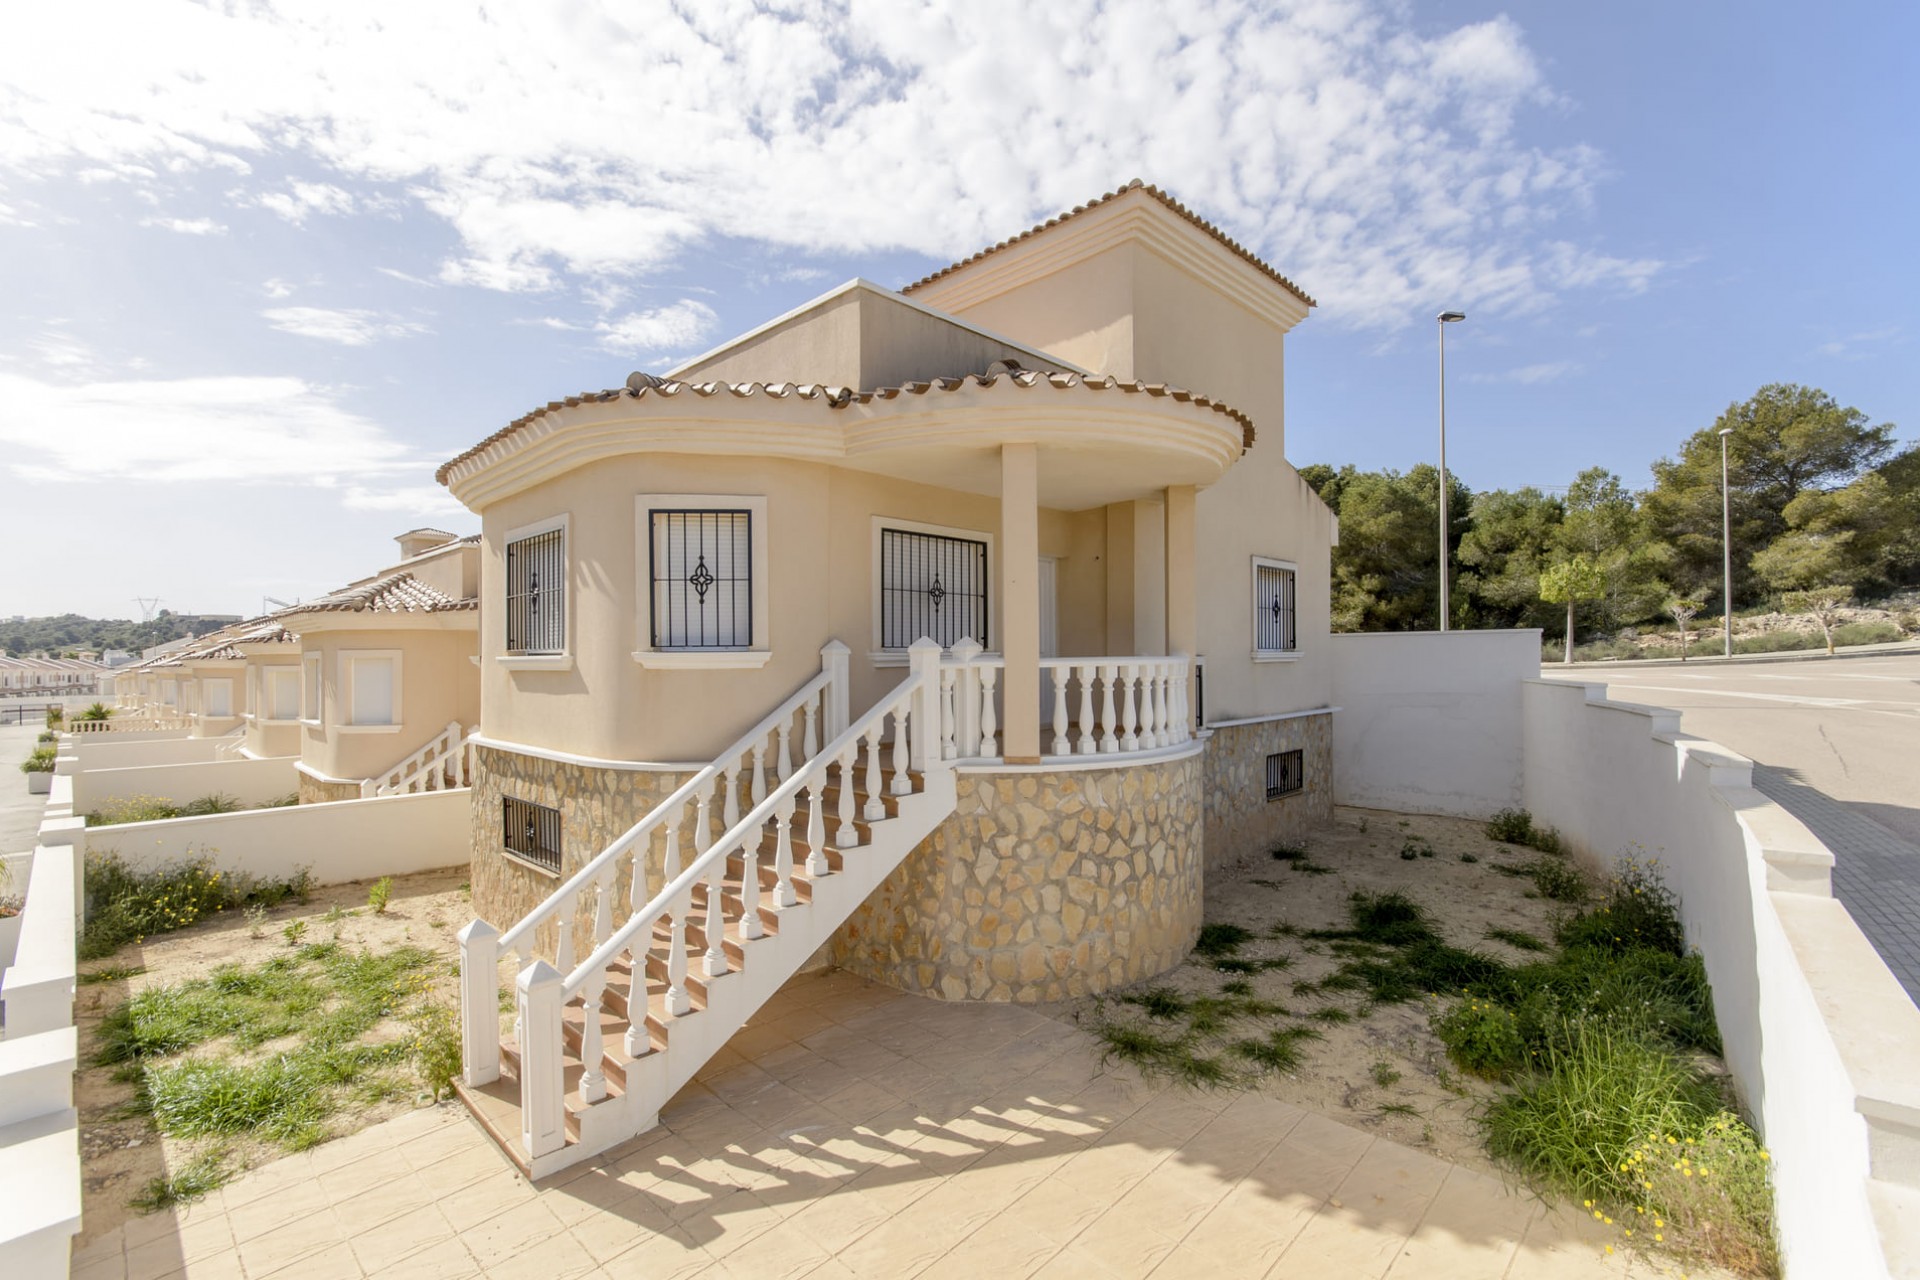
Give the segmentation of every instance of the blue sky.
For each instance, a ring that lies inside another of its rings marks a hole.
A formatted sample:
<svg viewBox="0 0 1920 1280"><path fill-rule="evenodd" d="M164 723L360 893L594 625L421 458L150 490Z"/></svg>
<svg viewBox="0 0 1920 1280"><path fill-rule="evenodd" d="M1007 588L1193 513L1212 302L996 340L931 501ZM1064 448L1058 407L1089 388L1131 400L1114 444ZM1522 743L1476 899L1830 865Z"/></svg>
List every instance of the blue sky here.
<svg viewBox="0 0 1920 1280"><path fill-rule="evenodd" d="M1914 121L1920 120L1920 10L1910 5L1445 3L1068 0L1042 9L1001 0L538 7L539 15L349 1L286 9L142 1L9 8L0 27L0 526L9 550L0 615L69 611L125 617L143 595L182 611L241 612L327 590L388 560L393 533L426 522L465 532L478 526L431 482L434 465L537 404L688 356L856 275L898 285L1136 176L1164 186L1271 260L1323 303L1289 340L1288 454L1295 461L1406 468L1434 454L1434 313L1449 306L1470 314L1449 332L1449 463L1471 487L1558 486L1595 463L1645 485L1648 463L1768 381L1805 381L1917 437Z"/></svg>

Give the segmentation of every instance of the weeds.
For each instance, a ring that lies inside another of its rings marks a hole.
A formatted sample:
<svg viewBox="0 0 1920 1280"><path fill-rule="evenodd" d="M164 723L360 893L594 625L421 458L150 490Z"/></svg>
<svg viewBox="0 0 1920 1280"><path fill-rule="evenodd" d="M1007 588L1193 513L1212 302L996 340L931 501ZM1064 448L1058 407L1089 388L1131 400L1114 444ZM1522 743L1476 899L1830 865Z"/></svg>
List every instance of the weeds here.
<svg viewBox="0 0 1920 1280"><path fill-rule="evenodd" d="M1203 925L1193 948L1195 953L1210 957L1232 956L1239 947L1252 940L1254 936L1249 930L1234 924L1207 923Z"/></svg>
<svg viewBox="0 0 1920 1280"><path fill-rule="evenodd" d="M1296 1071L1302 1062L1301 1044L1321 1038L1321 1033L1312 1028L1295 1025L1273 1029L1263 1038L1238 1040L1229 1047L1229 1051L1265 1072Z"/></svg>
<svg viewBox="0 0 1920 1280"><path fill-rule="evenodd" d="M370 886L368 894L368 905L377 914L385 914L391 899L393 883L391 877L381 877Z"/></svg>
<svg viewBox="0 0 1920 1280"><path fill-rule="evenodd" d="M150 1214L202 1199L232 1179L237 1171L228 1165L229 1154L225 1148L214 1148L195 1157L175 1173L150 1180L145 1189L131 1200L131 1206L143 1214Z"/></svg>
<svg viewBox="0 0 1920 1280"><path fill-rule="evenodd" d="M300 946L308 929L308 922L302 919L290 921L282 928L283 939L290 948Z"/></svg>
<svg viewBox="0 0 1920 1280"><path fill-rule="evenodd" d="M1489 940L1501 942L1518 950L1535 953L1548 951L1548 944L1532 934L1521 930L1506 928L1489 928L1484 936Z"/></svg>
<svg viewBox="0 0 1920 1280"><path fill-rule="evenodd" d="M1384 1059L1375 1061L1370 1068L1370 1077L1377 1086L1385 1088L1397 1083L1402 1077L1400 1072Z"/></svg>
<svg viewBox="0 0 1920 1280"><path fill-rule="evenodd" d="M1510 808L1498 811L1486 825L1485 832L1488 838L1498 842L1519 845L1552 855L1562 855L1566 852L1563 838L1555 828L1536 826L1529 810Z"/></svg>
<svg viewBox="0 0 1920 1280"><path fill-rule="evenodd" d="M150 871L134 871L114 853L89 854L86 860L86 920L77 952L81 960L102 959L129 942L139 942L148 936L186 928L211 915L251 902L274 900L305 891L307 873L303 871L293 880L262 883L242 874L222 872L213 862L212 851L203 851L170 866Z"/></svg>
<svg viewBox="0 0 1920 1280"><path fill-rule="evenodd" d="M1541 897L1551 901L1573 903L1584 902L1589 895L1589 886L1585 876L1571 862L1542 856L1534 860L1526 869L1536 891Z"/></svg>
<svg viewBox="0 0 1920 1280"><path fill-rule="evenodd" d="M77 984L82 986L97 985L119 982L147 973L145 966L105 966L88 972L83 972L77 975Z"/></svg>
<svg viewBox="0 0 1920 1280"><path fill-rule="evenodd" d="M410 1033L405 1048L417 1074L435 1101L451 1096L453 1082L462 1072L462 1049L458 1008L450 1003L434 1001L422 1004L408 1018Z"/></svg>
<svg viewBox="0 0 1920 1280"><path fill-rule="evenodd" d="M1435 856L1435 852L1432 846L1425 838L1416 836L1411 838L1404 842L1399 851L1399 856L1402 860L1411 861L1421 858L1431 858Z"/></svg>
<svg viewBox="0 0 1920 1280"><path fill-rule="evenodd" d="M248 924L250 938L258 939L263 938L265 930L265 923L268 917L268 909L264 904L254 903L245 908L244 916Z"/></svg>

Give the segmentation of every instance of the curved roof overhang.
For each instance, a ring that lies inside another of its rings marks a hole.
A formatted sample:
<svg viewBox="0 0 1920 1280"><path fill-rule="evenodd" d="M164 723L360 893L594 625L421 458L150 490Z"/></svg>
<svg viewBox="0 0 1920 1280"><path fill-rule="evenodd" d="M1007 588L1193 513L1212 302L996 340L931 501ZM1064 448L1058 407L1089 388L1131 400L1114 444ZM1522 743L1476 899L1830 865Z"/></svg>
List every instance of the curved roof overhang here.
<svg viewBox="0 0 1920 1280"><path fill-rule="evenodd" d="M1039 503L1056 509L1077 510L1153 494L1171 485L1206 486L1218 480L1252 442L1253 426L1244 414L1182 389L1068 374L1021 373L944 379L867 392L787 385L675 383L568 398L527 416L439 469L438 478L465 504L478 512L493 502L600 460L648 452L789 459L820 463L990 496L999 495L1001 446L1029 442L1039 447Z"/></svg>

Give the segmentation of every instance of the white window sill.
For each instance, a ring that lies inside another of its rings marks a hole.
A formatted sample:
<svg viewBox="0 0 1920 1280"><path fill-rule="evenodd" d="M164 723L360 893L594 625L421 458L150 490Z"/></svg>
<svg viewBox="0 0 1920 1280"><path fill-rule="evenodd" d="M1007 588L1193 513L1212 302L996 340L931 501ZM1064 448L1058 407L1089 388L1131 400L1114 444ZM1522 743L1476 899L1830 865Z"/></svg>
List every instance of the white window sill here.
<svg viewBox="0 0 1920 1280"><path fill-rule="evenodd" d="M643 667L653 669L722 669L735 670L763 668L771 659L771 650L715 650L675 650L671 651L649 650L636 651L631 654L634 661Z"/></svg>
<svg viewBox="0 0 1920 1280"><path fill-rule="evenodd" d="M1282 663L1298 661L1301 655L1298 650L1286 651L1257 651L1252 652L1252 660L1257 663Z"/></svg>
<svg viewBox="0 0 1920 1280"><path fill-rule="evenodd" d="M310 728L319 729L323 727L322 721L318 719L311 719L303 717L298 720L300 724Z"/></svg>
<svg viewBox="0 0 1920 1280"><path fill-rule="evenodd" d="M502 655L495 658L496 665L506 670L547 671L569 671L573 669L574 661L572 654L557 654L553 655Z"/></svg>
<svg viewBox="0 0 1920 1280"><path fill-rule="evenodd" d="M505 860L515 865L552 879L557 882L561 877L557 870L523 857L510 850L503 849L501 853Z"/></svg>
<svg viewBox="0 0 1920 1280"><path fill-rule="evenodd" d="M349 734L396 734L400 732L403 726L396 724L389 725L338 725L334 727L337 732Z"/></svg>
<svg viewBox="0 0 1920 1280"><path fill-rule="evenodd" d="M249 717L255 725L265 726L286 725L307 723L316 724L319 722L304 721L296 717L278 719L259 717Z"/></svg>
<svg viewBox="0 0 1920 1280"><path fill-rule="evenodd" d="M910 665L910 654L903 650L872 650L867 653L868 664L876 668L904 668ZM991 662L997 662L1002 656L998 651L983 651L978 656ZM941 650L942 661L951 661L953 656L951 648Z"/></svg>

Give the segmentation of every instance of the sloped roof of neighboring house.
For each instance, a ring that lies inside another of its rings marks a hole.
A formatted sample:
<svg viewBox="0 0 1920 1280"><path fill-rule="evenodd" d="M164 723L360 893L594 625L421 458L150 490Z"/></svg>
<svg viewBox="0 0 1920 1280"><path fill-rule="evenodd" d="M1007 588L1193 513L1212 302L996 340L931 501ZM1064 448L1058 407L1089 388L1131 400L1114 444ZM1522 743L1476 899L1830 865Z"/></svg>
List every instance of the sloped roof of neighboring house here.
<svg viewBox="0 0 1920 1280"><path fill-rule="evenodd" d="M628 397L639 401L649 396L671 398L687 394L702 399L725 395L743 399L758 396L816 402L833 411L855 403L864 404L957 389L970 385L990 387L1005 378L1013 386L1030 389L1043 386L1060 391L1111 392L1167 398L1222 414L1242 427L1243 448L1252 448L1255 426L1245 413L1198 393L1175 387L1069 373L1014 370L1002 373L942 378L862 391L816 385L713 382L698 383L669 381L638 374L629 387L582 393L551 402L520 417L442 465L435 473L437 481L446 485L453 470L508 439L550 413L591 403L605 403Z"/></svg>
<svg viewBox="0 0 1920 1280"><path fill-rule="evenodd" d="M275 619L254 619L224 628L200 638L199 642L189 647L173 651L127 669L135 670L179 666L187 662L242 660L246 656L237 646L244 644L280 644L297 643L300 637Z"/></svg>
<svg viewBox="0 0 1920 1280"><path fill-rule="evenodd" d="M1216 225L1204 219L1161 189L1136 178L1121 187L941 269L900 289L901 293L908 294L1072 219L1135 191L1151 197L1275 281L1308 306L1317 306L1317 302L1290 280L1238 242L1230 238Z"/></svg>
<svg viewBox="0 0 1920 1280"><path fill-rule="evenodd" d="M362 583L358 583L270 615L275 619L313 612L347 612L420 614L478 609L478 598L456 599L420 581L410 572L402 570L388 573Z"/></svg>

